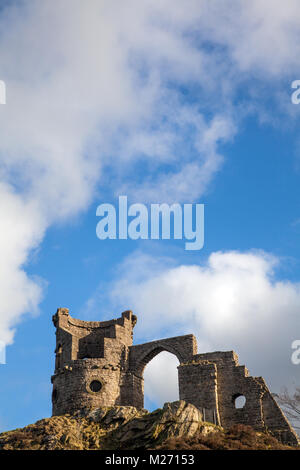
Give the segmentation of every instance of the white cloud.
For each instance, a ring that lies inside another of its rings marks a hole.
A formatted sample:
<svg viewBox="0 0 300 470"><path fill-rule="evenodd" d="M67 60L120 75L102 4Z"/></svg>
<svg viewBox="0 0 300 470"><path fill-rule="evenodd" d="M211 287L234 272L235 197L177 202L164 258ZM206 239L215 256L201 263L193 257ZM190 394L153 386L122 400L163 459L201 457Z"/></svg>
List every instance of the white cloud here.
<svg viewBox="0 0 300 470"><path fill-rule="evenodd" d="M0 248L4 278L0 318L0 335L11 341L12 329L24 312L36 308L41 296L40 286L26 275L25 268L30 251L39 244L48 226L86 209L103 181L101 177L103 170L109 168L113 176L111 192L127 179L133 182L139 198L152 198L159 189L161 198L187 199L201 196L222 162L218 144L231 138L236 131L237 118L231 100L237 87L250 71L253 77L273 74L277 77L294 70L299 56L298 25L296 1L273 2L269 11L263 2L230 1L220 6L220 2L190 0L188 9L181 1L165 0L155 4L147 0L112 1L92 0L85 2L81 0L31 0L26 2L12 2L0 18L0 76L7 84L7 104L0 109L0 170L2 198L1 209L6 241ZM137 177L134 166L142 158L148 169ZM196 104L189 97L185 100L183 90L188 90L191 85ZM205 117L208 108L210 118Z"/></svg>
<svg viewBox="0 0 300 470"><path fill-rule="evenodd" d="M0 320L0 336L2 341L8 344L12 341L14 331L13 329L23 313L28 312L35 313L42 296L42 282L31 278L25 273L23 266L28 256L30 250L37 247L43 236L45 226L45 222L41 218L34 201L21 200L19 196L14 193L12 188L0 182L0 218L1 222L0 243L1 260L0 271L0 295L1 299Z"/></svg>
<svg viewBox="0 0 300 470"><path fill-rule="evenodd" d="M199 353L217 350L234 350L239 354L241 363L246 364L253 375L263 375L276 392L284 385L290 385L297 376L298 370L291 362L291 344L299 335L300 318L299 314L300 294L300 284L275 279L275 270L280 264L278 259L263 252L242 252L213 252L206 262L198 265L170 265L169 259L166 264L163 258L157 259L137 253L129 257L119 268L119 277L110 287L110 304L114 311L130 307L138 316L138 321L135 331L135 339L137 343L162 337L193 333L197 336ZM156 368L162 368L167 371L166 361L157 364L152 375L154 382Z"/></svg>
<svg viewBox="0 0 300 470"><path fill-rule="evenodd" d="M120 182L118 189L118 194L126 194L138 201L144 201L153 203L162 201L170 203L177 201L194 201L204 194L215 173L220 169L224 158L218 151L218 144L230 139L234 136L236 129L230 118L218 114L207 124L202 115L197 114L195 109L180 108L172 124L177 126L178 133L169 131L165 133L160 130L160 136L155 135L156 146L151 142L155 150L158 142L159 148L158 156L163 157L163 163L170 161L176 164L169 171L158 173L153 172L150 176L143 179L142 183L129 184ZM195 134L195 138L189 151L185 149L186 144L184 131L185 127L192 127ZM143 152L150 154L150 148ZM166 137L169 141L166 149ZM179 154L179 161L174 157ZM154 166L156 154L154 149L154 162ZM176 147L182 149L179 153ZM144 143L149 145L145 138ZM173 141L169 138L173 135ZM128 145L132 145L130 139Z"/></svg>
<svg viewBox="0 0 300 470"><path fill-rule="evenodd" d="M164 102L165 90L160 63L167 57L170 65L174 65L174 72L164 70L167 79L174 73L179 78L181 68L198 68L198 52L186 44L181 35L166 31L150 19L152 8L150 4L133 2L125 8L121 4L90 0L88 6L77 0L67 1L33 1L8 9L0 20L0 71L7 85L7 105L0 110L0 173L2 184L1 213L5 239L1 245L2 275L2 299L0 311L1 335L7 342L12 340L12 329L25 311L36 309L41 296L40 286L26 275L25 266L30 251L37 246L48 226L87 207L93 196L101 175L102 165L120 168L120 162L138 158L139 152L148 153L149 159L162 158L163 152L171 156L170 147L174 138L174 132L169 122L167 134L153 133L149 130L158 112L163 119L172 107ZM134 144L131 151L121 153L112 161L109 157L120 128ZM154 135L162 142L152 154ZM160 41L160 53L154 46L153 41ZM136 13L133 17L131 6Z"/></svg>
<svg viewBox="0 0 300 470"><path fill-rule="evenodd" d="M260 73L265 79L266 76L281 77L286 73L298 72L300 46L299 42L300 30L300 18L298 12L299 5L297 0L288 0L284 2L277 0L254 0L250 2L245 2L238 0L232 0L222 3L214 0L205 2L205 21L203 25L206 33L210 36L212 40L228 47L234 64L240 71Z"/></svg>

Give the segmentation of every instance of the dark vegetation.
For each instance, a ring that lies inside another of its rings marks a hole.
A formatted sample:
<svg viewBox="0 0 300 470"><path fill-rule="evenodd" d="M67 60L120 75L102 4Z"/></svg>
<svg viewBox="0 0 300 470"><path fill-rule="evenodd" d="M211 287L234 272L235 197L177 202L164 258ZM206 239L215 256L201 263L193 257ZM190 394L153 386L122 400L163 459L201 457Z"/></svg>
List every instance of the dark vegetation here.
<svg viewBox="0 0 300 470"><path fill-rule="evenodd" d="M171 438L155 448L155 449L168 450L290 450L295 448L283 445L279 441L269 434L255 431L249 426L239 424L231 427L230 429L205 436L199 433L191 437L185 437Z"/></svg>

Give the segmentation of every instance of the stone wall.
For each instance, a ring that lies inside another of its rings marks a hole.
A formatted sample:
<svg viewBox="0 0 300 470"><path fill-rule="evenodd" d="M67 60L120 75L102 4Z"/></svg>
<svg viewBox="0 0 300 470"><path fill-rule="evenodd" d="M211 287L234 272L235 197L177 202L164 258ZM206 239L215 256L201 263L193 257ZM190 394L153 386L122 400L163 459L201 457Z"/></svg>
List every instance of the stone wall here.
<svg viewBox="0 0 300 470"><path fill-rule="evenodd" d="M123 312L122 317L117 319L105 322L89 322L73 319L69 314L68 309L59 309L52 319L56 328L56 350L55 371L52 377L53 389L52 397L53 409L53 416L74 411L81 408L93 408L101 406L111 406L121 404L121 389L127 367L129 346L132 344L133 328L136 322L136 317L129 311Z"/></svg>
<svg viewBox="0 0 300 470"><path fill-rule="evenodd" d="M56 330L55 371L52 377L53 389L52 397L53 415L71 413L79 409L94 409L103 406L125 405L142 409L144 405L144 382L143 375L146 365L160 352L167 351L175 355L178 359L179 398L196 406L202 413L204 420L222 425L226 428L237 422L250 425L259 430L268 430L285 443L297 443L298 439L261 377L251 377L245 366L239 365L236 353L232 351L197 354L197 344L194 336L190 335L168 338L133 346L133 329L137 320L131 311L123 312L120 318L104 322L89 322L73 319L69 314L68 309L58 309L53 319ZM247 400L242 408L236 408L236 399L242 396Z"/></svg>
<svg viewBox="0 0 300 470"><path fill-rule="evenodd" d="M196 361L190 361L192 362L180 364L178 368L179 393L180 399L192 404L202 411L203 419L216 424L220 424L220 420L218 410L217 372L216 365L207 361L203 361L200 363Z"/></svg>

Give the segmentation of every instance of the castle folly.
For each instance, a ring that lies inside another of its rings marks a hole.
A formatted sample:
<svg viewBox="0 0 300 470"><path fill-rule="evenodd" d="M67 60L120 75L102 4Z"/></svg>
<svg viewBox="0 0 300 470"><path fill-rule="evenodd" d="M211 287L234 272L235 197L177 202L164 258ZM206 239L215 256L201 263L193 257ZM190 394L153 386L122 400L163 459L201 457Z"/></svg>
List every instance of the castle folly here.
<svg viewBox="0 0 300 470"><path fill-rule="evenodd" d="M53 415L72 413L80 409L94 409L102 406L127 405L142 409L144 405L143 373L146 365L161 351L167 351L174 354L179 359L178 374L180 399L192 404L202 411L204 420L227 427L237 423L250 425L259 430L269 430L283 442L297 444L299 440L268 389L263 377L251 377L245 366L239 365L236 353L232 351L197 354L197 345L195 335L187 335L164 339L132 346L133 332L137 319L130 310L123 312L121 318L100 322L88 322L75 319L70 316L68 309L59 308L53 318L53 322L56 329L56 349L55 372L51 380L53 384L52 400L53 406ZM236 399L242 395L246 400L243 408L235 408Z"/></svg>

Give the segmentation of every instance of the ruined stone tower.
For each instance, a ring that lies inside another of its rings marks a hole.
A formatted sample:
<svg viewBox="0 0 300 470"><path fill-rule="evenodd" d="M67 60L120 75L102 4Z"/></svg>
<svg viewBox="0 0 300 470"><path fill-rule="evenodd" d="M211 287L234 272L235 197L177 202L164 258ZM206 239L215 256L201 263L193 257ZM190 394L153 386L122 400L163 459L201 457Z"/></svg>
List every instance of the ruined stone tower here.
<svg viewBox="0 0 300 470"><path fill-rule="evenodd" d="M102 406L127 405L144 408L144 396L143 373L146 365L160 352L167 351L175 355L179 359L178 374L180 399L192 404L202 411L203 419L227 427L236 423L248 424L259 430L269 430L283 442L298 444L298 438L271 394L262 377L251 377L245 366L239 365L236 353L232 351L197 354L196 337L189 335L163 339L138 345L132 345L133 337L133 329L138 318L129 311L122 312L121 318L102 322L88 322L75 319L70 316L68 309L59 308L53 318L53 322L56 328L56 350L55 371L52 377L53 389L52 395L53 415L72 413L80 409L94 409ZM243 408L235 408L236 399L242 395L246 400Z"/></svg>

